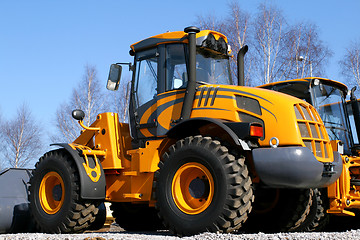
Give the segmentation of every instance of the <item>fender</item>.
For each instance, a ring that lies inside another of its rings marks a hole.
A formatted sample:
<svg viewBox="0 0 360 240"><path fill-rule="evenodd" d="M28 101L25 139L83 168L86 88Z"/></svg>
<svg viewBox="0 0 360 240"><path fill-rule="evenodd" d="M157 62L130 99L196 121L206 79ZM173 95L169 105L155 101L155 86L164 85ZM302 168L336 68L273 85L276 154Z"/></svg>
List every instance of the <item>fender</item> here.
<svg viewBox="0 0 360 240"><path fill-rule="evenodd" d="M82 164L85 162L83 158L78 151L74 150L72 147L65 143L55 143L57 144L52 144L49 146L54 146L54 145L62 147L71 155L77 167L79 173L80 181L80 194L81 198L86 199L105 199L106 191L106 183L104 171L100 163L101 173L99 180L97 182L93 182L87 174Z"/></svg>
<svg viewBox="0 0 360 240"><path fill-rule="evenodd" d="M241 146L245 150L244 146L245 142L241 140L248 139L250 136L250 126L254 125L259 123L235 122L223 122L216 119L210 118L192 118L182 121L169 130L166 134L168 137L177 139L186 137L191 135L198 134L198 129L208 124L214 124L226 132L236 145Z"/></svg>

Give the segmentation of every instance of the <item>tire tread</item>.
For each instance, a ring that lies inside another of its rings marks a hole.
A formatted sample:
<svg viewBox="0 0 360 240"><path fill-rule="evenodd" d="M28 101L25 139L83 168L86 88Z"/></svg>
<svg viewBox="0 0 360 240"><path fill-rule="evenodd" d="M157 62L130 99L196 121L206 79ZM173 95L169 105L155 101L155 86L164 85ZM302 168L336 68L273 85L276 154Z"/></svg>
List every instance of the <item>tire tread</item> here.
<svg viewBox="0 0 360 240"><path fill-rule="evenodd" d="M158 187L161 184L157 183L162 171L167 163L175 153L185 146L196 148L206 149L216 156L219 161L222 164L227 177L227 197L224 205L220 213L216 218L217 220L210 225L203 229L198 229L197 234L203 231L218 232L222 232L227 233L239 229L246 220L248 215L252 211L253 194L251 186L251 179L245 163L245 158L241 157L237 158L229 152L229 149L223 145L219 140L214 140L210 137L204 137L200 135L192 136L177 141L176 143L169 147L168 152L164 153L158 165L159 168L154 176L154 185ZM181 226L174 226L167 218L163 212L161 204L157 201L155 205L156 209L159 211L159 216L163 221L164 225L169 228L170 231L180 236L194 234L194 232L190 231L189 232ZM159 194L155 194L157 197Z"/></svg>
<svg viewBox="0 0 360 240"><path fill-rule="evenodd" d="M53 150L43 155L36 164L30 179L29 196L31 215L35 221L36 227L39 231L49 233L71 233L82 232L86 230L90 223L94 221L97 213L97 202L87 202L80 198L80 184L77 169L70 155L63 149L56 150ZM38 209L36 204L34 202L39 196L35 189L41 179L41 169L51 169L50 163L55 160L61 162L65 167L71 181L71 196L70 209L64 211L63 216L58 224L51 225L48 218L42 218L38 211L43 211L42 209Z"/></svg>

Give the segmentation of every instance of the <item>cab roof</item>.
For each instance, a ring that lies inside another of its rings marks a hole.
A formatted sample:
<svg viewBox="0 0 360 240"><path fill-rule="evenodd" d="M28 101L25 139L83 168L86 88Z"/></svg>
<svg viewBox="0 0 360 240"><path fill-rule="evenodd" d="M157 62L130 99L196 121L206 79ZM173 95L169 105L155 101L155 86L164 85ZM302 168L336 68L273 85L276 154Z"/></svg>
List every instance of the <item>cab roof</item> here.
<svg viewBox="0 0 360 240"><path fill-rule="evenodd" d="M133 52L135 52L156 46L161 44L172 43L187 43L188 41L188 37L187 39L188 34L182 31L178 31L174 32L168 32L150 37L133 44L130 47ZM196 40L197 38L196 44L200 47L202 43L209 35L213 35L217 41L220 37L224 39L227 44L228 42L226 36L218 32L210 30L203 30L196 34Z"/></svg>
<svg viewBox="0 0 360 240"><path fill-rule="evenodd" d="M271 83L259 86L257 87L264 88L270 88L270 87L282 84L284 84L292 82L299 82L310 83L312 80L317 79L321 80L321 81L325 82L330 85L334 85L341 90L346 94L347 94L348 90L347 86L344 84L340 82L324 78L312 77L309 78L297 79L295 79L282 81L276 82Z"/></svg>

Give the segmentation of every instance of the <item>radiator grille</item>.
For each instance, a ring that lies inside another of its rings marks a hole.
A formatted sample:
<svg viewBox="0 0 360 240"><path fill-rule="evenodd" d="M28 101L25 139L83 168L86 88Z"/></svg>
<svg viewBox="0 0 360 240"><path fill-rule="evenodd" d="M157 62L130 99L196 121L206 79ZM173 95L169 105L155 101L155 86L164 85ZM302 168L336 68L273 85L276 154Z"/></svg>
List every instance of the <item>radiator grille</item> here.
<svg viewBox="0 0 360 240"><path fill-rule="evenodd" d="M311 150L316 157L323 158L329 158L330 143L325 127L321 120L321 119L315 108L310 105L302 104L295 104L294 107L295 113L297 118L297 122L304 145Z"/></svg>

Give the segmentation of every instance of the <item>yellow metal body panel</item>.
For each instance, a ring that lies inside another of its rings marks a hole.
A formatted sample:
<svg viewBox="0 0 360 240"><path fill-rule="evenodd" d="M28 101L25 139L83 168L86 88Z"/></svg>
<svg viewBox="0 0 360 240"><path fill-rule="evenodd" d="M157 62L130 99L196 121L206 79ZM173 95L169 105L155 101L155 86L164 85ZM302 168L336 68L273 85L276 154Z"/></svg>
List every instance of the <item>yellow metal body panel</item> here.
<svg viewBox="0 0 360 240"><path fill-rule="evenodd" d="M84 130L83 132L73 143L81 145L85 145L95 150L101 150L106 152L100 159L102 166L104 170L109 169L120 169L126 167L122 165L124 165L126 160L130 160L130 156L126 153L131 147L131 139L128 124L120 123L118 119L118 114L114 113L103 113L98 115L96 121L90 126L93 128L97 128L100 130ZM95 151L89 154L95 155L100 155Z"/></svg>
<svg viewBox="0 0 360 240"><path fill-rule="evenodd" d="M309 104L291 96L263 89L245 87L218 85L206 85L198 87L192 109L191 118L205 117L234 122L241 122L243 121L239 115L242 112L263 120L266 124L265 129L265 139L261 142L262 146L270 146L269 142L272 137L277 137L280 141L280 145L302 145L302 139L298 130L297 132L295 112L293 110L295 104L300 102L307 105ZM182 102L174 105L171 105L159 114L158 123L165 129L170 129L172 120L178 120L181 112ZM183 98L184 94L182 90L179 94L175 94L165 98L161 98L158 102L149 108L143 115L139 124L147 124L150 116L164 104ZM246 96L258 100L261 107L261 114L256 114L239 108L236 103L236 96ZM213 98L215 88L218 89L214 98L216 100L203 100L200 95L203 91L203 97ZM140 130L148 137L153 137L147 129ZM201 91L204 87L208 90Z"/></svg>
<svg viewBox="0 0 360 240"><path fill-rule="evenodd" d="M159 147L163 140L151 140L153 141L148 141L146 144L146 148L141 148L128 151L128 152L131 156L133 167L134 170L138 170L140 173L143 172L154 172L159 169L158 168L159 159L160 159Z"/></svg>
<svg viewBox="0 0 360 240"><path fill-rule="evenodd" d="M163 108L161 107L170 102L175 103L173 104L172 104L168 107L164 108L164 110L158 113L158 124L162 127L166 129L170 129L173 121L179 119L181 114L182 104L185 95L185 91L183 90L175 90L174 93L177 93L163 98L161 98L161 96L166 94L162 94L158 95L160 96L158 103L158 108Z"/></svg>
<svg viewBox="0 0 360 240"><path fill-rule="evenodd" d="M117 202L140 201L151 201L153 179L154 173L158 168L158 164L165 148L171 143L167 139L148 141L145 148L141 148L127 151L131 157L131 164L128 168L115 172L110 172L110 174L106 176L107 190L106 196L108 201Z"/></svg>
<svg viewBox="0 0 360 240"><path fill-rule="evenodd" d="M298 146L309 147L320 162L333 162L333 157L330 142L322 121L316 110L309 104L297 98L284 94L264 89L223 85L216 85L206 84L198 87L192 109L191 118L205 117L232 122L248 122L250 117L250 121L263 123L265 131L264 137L260 142L261 147L269 147L271 139L277 138L279 146ZM184 94L184 90L175 90L158 95L158 101L148 108L142 116L140 120L140 124L147 124L151 123L150 116L157 114L158 125L164 129L169 130L179 118L183 102ZM238 105L237 100L240 96L253 99L257 101L259 105L259 111L251 111L251 109L245 109ZM145 128L140 130L145 137L156 137L147 129ZM304 130L299 127L307 128Z"/></svg>
<svg viewBox="0 0 360 240"><path fill-rule="evenodd" d="M157 111L157 122L159 126L167 130L168 130L172 127L173 121L178 120L180 117L183 101L185 94L184 88L179 90L175 90L166 92L158 95L157 97L158 101L148 108L141 117L139 124L147 124L151 123L150 117ZM155 137L148 129L144 128L139 131L146 137Z"/></svg>
<svg viewBox="0 0 360 240"><path fill-rule="evenodd" d="M328 187L328 195L330 203L330 207L328 213L339 215L348 215L352 216L356 215L350 210L355 208L360 209L360 157L354 157L342 155L343 164L343 168L342 173L339 179L333 184Z"/></svg>
<svg viewBox="0 0 360 240"><path fill-rule="evenodd" d="M300 135L297 131L295 114L292 110L295 103L299 102L299 100L287 95L281 94L266 90L247 87L230 86L220 85L216 94L216 98L211 106L211 101L206 101L199 98L201 93L199 90L196 95L197 98L194 102L191 118L200 117L206 117L230 121L233 122L241 122L243 121L239 115L240 112L248 114L263 120L265 124L265 139L260 142L262 146L270 146L269 142L272 137L278 137L280 145L302 145L302 141ZM261 107L261 115L239 108L236 103L236 96L241 96L250 97L257 100ZM207 96L207 92L212 90L211 86L206 85L207 91L202 95ZM210 92L209 97L211 99L213 93ZM215 89L218 86L214 85Z"/></svg>
<svg viewBox="0 0 360 240"><path fill-rule="evenodd" d="M315 109L309 104L297 98L284 94L264 89L234 86L213 85L200 86L197 92L192 111L191 118L202 117L206 117L218 119L226 121L237 122L249 121L246 119L242 119L244 115L254 117L263 121L265 130L265 138L259 142L262 147L269 147L271 138L277 138L280 146L301 146L308 147L304 142L312 146L312 149L317 149L318 153L316 155L318 161L325 162L333 162L333 155L329 139L322 121ZM261 110L260 114L241 108L235 100L239 97L246 97L256 99L259 103ZM299 128L300 124L306 125L309 136L303 136ZM311 133L311 128L315 129L322 134L315 135ZM295 111L295 107L300 109L298 111L302 118L298 117ZM306 119L306 116L311 116L311 119ZM309 113L304 115L305 110ZM202 91L203 87L206 90Z"/></svg>
<svg viewBox="0 0 360 240"><path fill-rule="evenodd" d="M90 167L87 160L88 156L92 156L98 161L100 161L106 176L106 200L115 202L142 201L150 202L151 200L153 179L154 173L158 168L158 163L163 152L172 142L167 139L155 140L147 142L145 148L131 149L131 139L128 124L119 123L117 113L103 113L98 115L96 120L91 126L86 128L82 133L70 146L74 149L81 150L84 156L85 165L84 167L89 176L91 176L91 172L99 170L99 166ZM99 178L101 174L95 174ZM96 181L96 179L91 180Z"/></svg>
<svg viewBox="0 0 360 240"><path fill-rule="evenodd" d="M158 165L163 148L162 145L166 144L169 140L157 140L147 142L146 147L137 149L131 150L131 139L128 124L119 123L117 113L103 113L98 115L96 120L91 126L86 128L82 133L70 146L74 149L78 149L82 151L85 159L84 167L90 177L92 171L97 171L98 165L91 169L86 163L87 156L94 156L94 158L100 160L106 176L106 199L109 201L150 201L151 199L153 178L154 172L158 169ZM100 177L100 174L95 175Z"/></svg>

